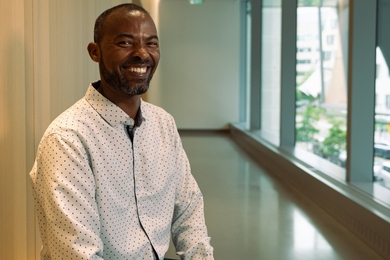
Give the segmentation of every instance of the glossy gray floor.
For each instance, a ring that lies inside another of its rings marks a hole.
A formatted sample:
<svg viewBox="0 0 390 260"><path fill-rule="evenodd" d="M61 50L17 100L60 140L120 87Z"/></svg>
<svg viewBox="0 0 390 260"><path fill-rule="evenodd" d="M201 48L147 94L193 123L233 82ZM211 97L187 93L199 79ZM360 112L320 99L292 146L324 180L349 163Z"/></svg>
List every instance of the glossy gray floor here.
<svg viewBox="0 0 390 260"><path fill-rule="evenodd" d="M338 259L369 260L382 259L374 252L310 201L291 188L271 176L239 149L227 134L204 132L182 131L181 135L184 147L190 160L192 171L204 195L206 222L214 251L216 260L250 260L254 259L275 260L281 259L292 260L334 260ZM178 259L171 247L166 256Z"/></svg>

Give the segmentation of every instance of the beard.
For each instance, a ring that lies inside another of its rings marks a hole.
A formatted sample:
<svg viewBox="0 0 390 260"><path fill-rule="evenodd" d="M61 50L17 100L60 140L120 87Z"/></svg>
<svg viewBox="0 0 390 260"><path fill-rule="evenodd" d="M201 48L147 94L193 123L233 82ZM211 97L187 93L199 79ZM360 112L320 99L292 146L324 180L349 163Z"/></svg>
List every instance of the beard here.
<svg viewBox="0 0 390 260"><path fill-rule="evenodd" d="M134 96L137 95L141 95L147 92L151 80L151 76L147 80L141 79L133 79L132 81L128 81L124 76L116 71L110 72L106 67L104 63L103 58L99 63L99 67L102 78L111 86L119 90L128 95ZM139 64L139 62L136 63Z"/></svg>

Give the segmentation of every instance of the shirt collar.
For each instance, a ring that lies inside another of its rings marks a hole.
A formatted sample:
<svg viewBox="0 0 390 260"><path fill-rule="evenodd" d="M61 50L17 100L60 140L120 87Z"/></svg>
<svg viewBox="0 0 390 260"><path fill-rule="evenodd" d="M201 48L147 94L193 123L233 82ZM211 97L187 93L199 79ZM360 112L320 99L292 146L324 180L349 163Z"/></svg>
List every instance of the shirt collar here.
<svg viewBox="0 0 390 260"><path fill-rule="evenodd" d="M143 100L141 98L141 105L138 111L135 119L133 119L129 116L120 108L105 97L101 93L96 90L100 85L100 81L97 81L90 84L87 91L85 95L85 99L100 116L107 122L112 126L115 126L119 124L128 125L134 125L139 127L145 119L142 115L141 108Z"/></svg>

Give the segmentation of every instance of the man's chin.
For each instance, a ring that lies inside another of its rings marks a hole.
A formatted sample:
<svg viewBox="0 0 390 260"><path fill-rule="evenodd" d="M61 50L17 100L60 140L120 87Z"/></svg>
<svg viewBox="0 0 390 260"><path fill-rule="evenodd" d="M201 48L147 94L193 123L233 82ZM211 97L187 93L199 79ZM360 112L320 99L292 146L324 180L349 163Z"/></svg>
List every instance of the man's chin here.
<svg viewBox="0 0 390 260"><path fill-rule="evenodd" d="M149 85L141 85L143 86L138 86L126 87L120 88L122 92L123 92L128 95L134 96L137 95L141 95L147 92Z"/></svg>

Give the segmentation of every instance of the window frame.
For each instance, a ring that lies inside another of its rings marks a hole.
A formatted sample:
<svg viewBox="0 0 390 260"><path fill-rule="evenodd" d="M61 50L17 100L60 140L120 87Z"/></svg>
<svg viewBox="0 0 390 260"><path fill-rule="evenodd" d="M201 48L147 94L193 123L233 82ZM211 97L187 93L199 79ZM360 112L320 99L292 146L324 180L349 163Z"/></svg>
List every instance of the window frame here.
<svg viewBox="0 0 390 260"><path fill-rule="evenodd" d="M280 132L280 137L278 149L285 151L299 159L304 161L321 172L336 178L334 180L341 181L336 176L343 176L341 180L353 185L369 195L373 194L373 181L374 149L375 103L376 51L377 1L349 0L348 13L348 60L347 95L348 99L347 108L347 151L348 155L344 169L340 167L334 167L324 159L310 156L307 157L295 148L295 135L296 131L295 116L295 105L296 93L295 89L296 73L296 56L297 44L296 27L298 0L282 0L282 21L281 31L282 35L281 50L281 63ZM261 39L262 35L261 28L263 0L250 0L251 6L252 29L251 33L250 92L249 118L247 119L249 126L249 132L258 134L261 130L261 69Z"/></svg>

